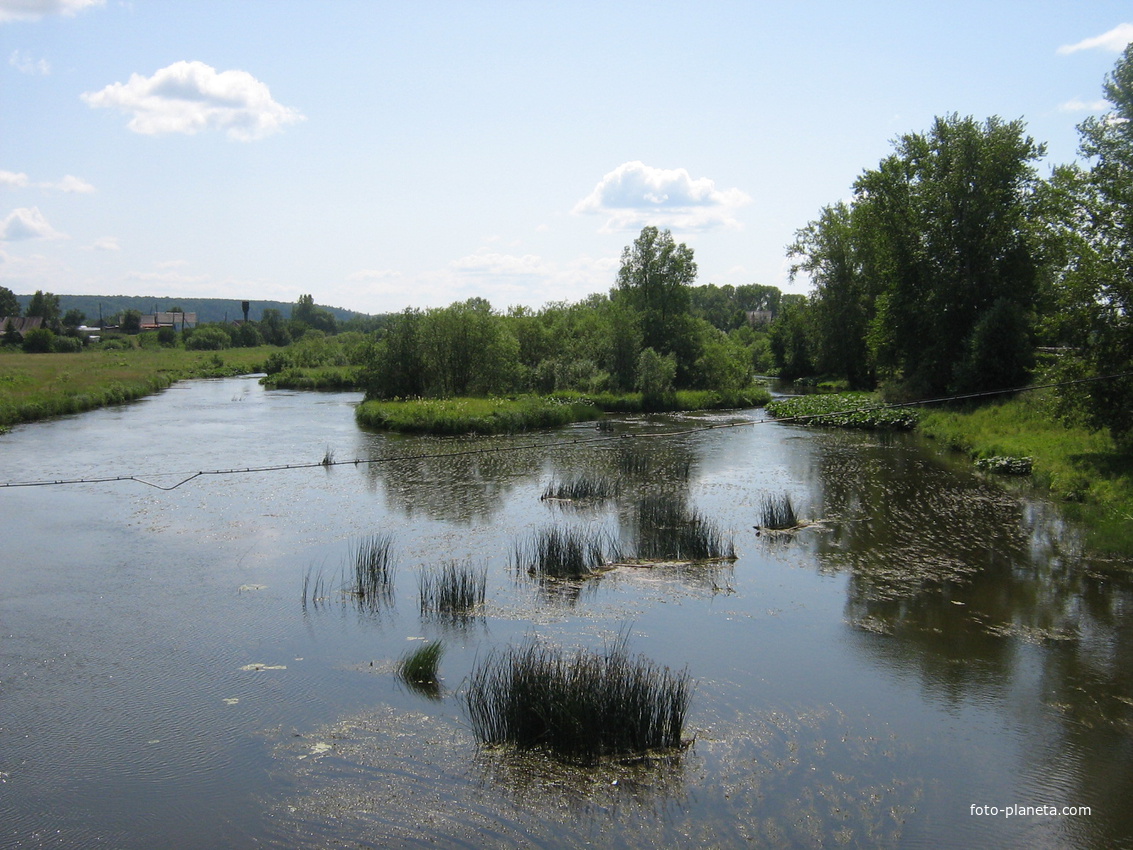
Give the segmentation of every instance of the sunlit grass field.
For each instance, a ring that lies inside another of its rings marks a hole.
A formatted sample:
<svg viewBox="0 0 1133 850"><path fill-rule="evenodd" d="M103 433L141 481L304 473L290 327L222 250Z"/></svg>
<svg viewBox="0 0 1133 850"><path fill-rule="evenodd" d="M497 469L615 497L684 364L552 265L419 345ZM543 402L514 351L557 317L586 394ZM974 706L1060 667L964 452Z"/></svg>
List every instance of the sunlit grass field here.
<svg viewBox="0 0 1133 850"><path fill-rule="evenodd" d="M111 350L90 349L77 353L28 354L20 351L0 351L0 428L8 426L130 401L165 388L179 379L229 376L257 372L274 347L266 346L257 348L236 348L217 352L188 350L175 348Z"/></svg>

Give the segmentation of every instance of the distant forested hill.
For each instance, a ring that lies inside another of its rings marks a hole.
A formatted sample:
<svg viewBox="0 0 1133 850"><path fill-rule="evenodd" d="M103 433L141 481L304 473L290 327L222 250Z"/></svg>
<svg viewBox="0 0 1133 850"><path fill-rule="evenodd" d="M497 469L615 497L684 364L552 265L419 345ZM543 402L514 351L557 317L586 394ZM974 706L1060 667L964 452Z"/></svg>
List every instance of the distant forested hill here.
<svg viewBox="0 0 1133 850"><path fill-rule="evenodd" d="M58 294L62 314L71 309L78 309L86 315L86 324L91 325L97 324L100 314L107 320L123 311L132 309L144 314L167 311L172 307L178 307L185 312L196 312L200 323L211 322L235 321L243 318L242 305L240 300L210 298L175 298L171 297L71 295ZM290 317L294 302L286 302L249 299L249 320L259 321L265 309L275 309L280 311L285 319ZM315 305L332 313L338 320L343 321L363 314L343 308ZM16 295L22 311L26 311L32 295Z"/></svg>

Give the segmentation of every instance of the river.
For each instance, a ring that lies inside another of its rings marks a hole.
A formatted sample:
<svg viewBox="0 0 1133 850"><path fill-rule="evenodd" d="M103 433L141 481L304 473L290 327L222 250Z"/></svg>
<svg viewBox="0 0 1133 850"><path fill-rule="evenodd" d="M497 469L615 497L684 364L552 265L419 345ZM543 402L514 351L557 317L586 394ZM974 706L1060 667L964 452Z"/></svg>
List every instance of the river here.
<svg viewBox="0 0 1133 850"><path fill-rule="evenodd" d="M1133 586L1128 563L1089 553L1056 508L1020 486L1006 487L908 437L817 430L760 421L761 411L617 418L612 433L584 425L534 435L471 439L390 436L362 430L352 420L357 394L266 391L252 378L188 382L133 404L17 428L0 438L0 483L126 478L0 490L0 848L405 847L1133 847ZM478 747L461 705L462 683L487 653L534 636L565 647L599 647L627 634L630 652L693 677L687 749L673 757L587 767ZM620 567L574 587L540 584L512 569L514 547L537 529L571 524L632 540L634 500L657 487L677 493L734 539L738 560L709 566ZM478 615L458 622L420 614L418 575L453 560L487 566L487 601ZM392 535L396 574L389 602L365 607L336 592L353 547L375 532ZM540 499L549 482L596 470L621 477L621 495L588 509ZM396 662L424 639L444 640L441 693L434 699L406 687L396 675ZM791 534L757 533L763 497L788 495L809 526Z"/></svg>

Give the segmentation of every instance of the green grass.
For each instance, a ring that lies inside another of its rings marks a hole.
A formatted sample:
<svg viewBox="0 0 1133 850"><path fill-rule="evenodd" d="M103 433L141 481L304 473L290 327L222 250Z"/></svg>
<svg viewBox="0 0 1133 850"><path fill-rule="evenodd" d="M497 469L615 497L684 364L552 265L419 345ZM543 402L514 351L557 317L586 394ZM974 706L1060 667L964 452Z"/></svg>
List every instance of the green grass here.
<svg viewBox="0 0 1133 850"><path fill-rule="evenodd" d="M920 412L914 408L889 407L879 408L883 403L875 394L861 392L815 394L776 399L766 405L768 413L777 419L793 419L797 424L870 430L909 430L916 427Z"/></svg>
<svg viewBox="0 0 1133 850"><path fill-rule="evenodd" d="M514 550L513 561L516 569L542 579L582 579L606 565L608 561L604 545L605 535L600 529L587 529L571 526L553 526L533 532L526 541L517 542Z"/></svg>
<svg viewBox="0 0 1133 850"><path fill-rule="evenodd" d="M553 755L590 763L605 757L630 756L679 747L693 687L686 671L674 673L643 658L629 658L624 637L600 652L581 649L572 653L529 639L520 647L492 653L471 675L464 702L474 731L481 742L491 745L509 744L522 749L542 749Z"/></svg>
<svg viewBox="0 0 1133 850"><path fill-rule="evenodd" d="M471 617L485 603L487 572L486 567L475 568L469 561L460 562L454 560L446 563L438 570L427 570L420 573L418 581L420 612L425 617L436 616L458 620Z"/></svg>
<svg viewBox="0 0 1133 850"><path fill-rule="evenodd" d="M646 410L641 394L584 394L563 392L549 396L525 395L513 397L475 398L366 400L356 408L356 421L366 426L401 432L450 435L514 433L600 419L604 412L637 413ZM707 391L681 391L675 394L666 410L724 409L759 406L771 398L762 387L739 392Z"/></svg>
<svg viewBox="0 0 1133 850"><path fill-rule="evenodd" d="M430 641L403 657L398 666L398 675L412 690L435 699L440 696L440 681L438 675L439 662L444 650L444 644L440 641Z"/></svg>
<svg viewBox="0 0 1133 850"><path fill-rule="evenodd" d="M1070 513L1087 524L1090 544L1103 550L1133 554L1133 458L1117 446L1107 432L1067 426L1051 415L1045 395L1036 392L1023 394L1014 399L964 411L937 410L924 412L919 425L920 433L949 449L962 452L974 460L997 458L1031 458L1033 483L1050 491L1053 496L1070 504Z"/></svg>
<svg viewBox="0 0 1133 850"><path fill-rule="evenodd" d="M182 379L209 377L223 377L259 371L272 347L232 349L217 352L137 348L102 350L93 347L78 353L37 354L9 351L0 352L0 427L86 411L109 405L125 403L159 391Z"/></svg>
<svg viewBox="0 0 1133 850"><path fill-rule="evenodd" d="M322 367L291 367L277 373L267 375L259 381L269 389L312 390L333 390L344 391L361 390L362 384L358 366L324 366Z"/></svg>

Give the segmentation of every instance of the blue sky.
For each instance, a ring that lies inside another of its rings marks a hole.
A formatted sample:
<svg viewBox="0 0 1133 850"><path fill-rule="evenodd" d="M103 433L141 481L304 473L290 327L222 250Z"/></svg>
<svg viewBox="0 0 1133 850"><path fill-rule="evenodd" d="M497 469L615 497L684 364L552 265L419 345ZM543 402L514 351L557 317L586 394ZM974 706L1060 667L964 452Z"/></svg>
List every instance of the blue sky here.
<svg viewBox="0 0 1133 850"><path fill-rule="evenodd" d="M429 2L262 0L0 0L0 283L17 292L293 300L310 292L317 302L373 313L434 306L481 295L498 308L577 300L612 287L622 250L647 223L669 228L695 251L701 284L765 283L805 292L805 281L788 282L785 245L823 206L849 196L853 179L888 154L897 135L926 130L936 115L1020 118L1049 152L1039 171L1077 158L1077 123L1104 108L1100 87L1133 33L1133 6L1128 2L962 2Z"/></svg>

